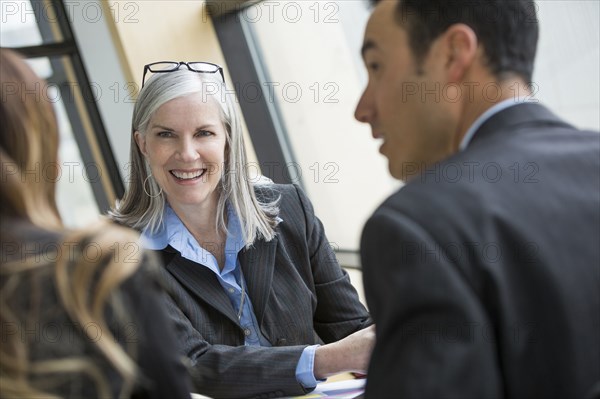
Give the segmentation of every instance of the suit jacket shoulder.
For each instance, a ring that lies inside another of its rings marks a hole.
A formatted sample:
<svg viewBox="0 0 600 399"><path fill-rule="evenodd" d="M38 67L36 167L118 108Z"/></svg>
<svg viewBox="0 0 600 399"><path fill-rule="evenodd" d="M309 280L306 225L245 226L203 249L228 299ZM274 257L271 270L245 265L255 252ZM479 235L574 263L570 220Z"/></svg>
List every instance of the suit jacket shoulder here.
<svg viewBox="0 0 600 399"><path fill-rule="evenodd" d="M600 264L600 183L600 136L595 132L580 131L565 123L539 104L522 104L507 109L495 115L482 125L467 148L434 166L412 180L382 204L367 223L363 232L361 246L366 296L380 335L390 337L373 355L375 378L370 377L373 395L382 394L389 388L384 381L402 381L408 396L436 396L436 392L466 396L498 396L583 397L600 375L600 291L597 278ZM468 378L446 379L435 372L447 368ZM407 337L401 333L408 325L414 334ZM432 370L430 361L433 351L438 365ZM590 318L577 316L582 314L596 315ZM443 335L457 329L452 337ZM428 386L417 381L432 381Z"/></svg>

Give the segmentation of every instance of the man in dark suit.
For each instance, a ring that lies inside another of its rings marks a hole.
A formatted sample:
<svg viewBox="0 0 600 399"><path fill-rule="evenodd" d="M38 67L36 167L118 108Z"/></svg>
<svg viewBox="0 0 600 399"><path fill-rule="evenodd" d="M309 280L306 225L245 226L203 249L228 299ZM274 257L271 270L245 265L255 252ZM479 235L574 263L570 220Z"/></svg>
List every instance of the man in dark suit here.
<svg viewBox="0 0 600 399"><path fill-rule="evenodd" d="M390 173L407 184L384 202L368 221L363 232L361 248L367 302L376 326L377 341L369 367L366 398L512 397L557 398L587 397L597 394L600 367L600 138L597 132L581 131L565 123L535 100L529 91L538 35L534 2L521 0L415 1L377 1L366 29L362 53L369 75L369 82L357 106L355 118L371 125L373 136L384 140L379 152L388 158Z"/></svg>

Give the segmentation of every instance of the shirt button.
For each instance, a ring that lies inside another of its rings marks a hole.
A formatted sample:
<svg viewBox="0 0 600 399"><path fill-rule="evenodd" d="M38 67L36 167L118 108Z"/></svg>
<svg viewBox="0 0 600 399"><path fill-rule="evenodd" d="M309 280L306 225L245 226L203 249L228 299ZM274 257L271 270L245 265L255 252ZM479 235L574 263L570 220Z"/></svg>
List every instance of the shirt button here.
<svg viewBox="0 0 600 399"><path fill-rule="evenodd" d="M244 328L244 332L245 336L250 336L251 334L251 333L250 329L246 328L245 330Z"/></svg>
<svg viewBox="0 0 600 399"><path fill-rule="evenodd" d="M235 291L235 289L230 287L231 288L228 288L229 293L234 293Z"/></svg>

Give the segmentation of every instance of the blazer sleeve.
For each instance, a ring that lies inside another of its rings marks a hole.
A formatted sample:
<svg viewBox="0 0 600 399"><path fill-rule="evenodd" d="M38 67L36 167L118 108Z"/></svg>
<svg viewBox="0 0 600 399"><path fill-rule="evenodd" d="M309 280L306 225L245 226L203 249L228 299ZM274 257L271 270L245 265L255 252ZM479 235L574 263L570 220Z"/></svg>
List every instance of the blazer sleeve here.
<svg viewBox="0 0 600 399"><path fill-rule="evenodd" d="M302 395L308 392L296 381L295 369L303 350L307 345L302 346L270 347L238 346L210 344L191 323L172 298L167 298L166 305L171 319L175 324L178 339L182 344L182 350L190 359L192 363L190 371L195 392L216 398L245 398L250 397L261 398Z"/></svg>
<svg viewBox="0 0 600 399"><path fill-rule="evenodd" d="M312 205L306 195L298 186L294 185L297 197L295 201L299 203L303 211L304 223L306 227L306 237L302 237L306 242L316 297L316 309L313 316L314 327L320 338L326 343L335 342L351 334L372 324L369 313L360 301L357 291L352 285L348 273L340 267L332 247L326 236L322 222L316 216Z"/></svg>
<svg viewBox="0 0 600 399"><path fill-rule="evenodd" d="M174 326L168 316L164 300L167 296L157 278L155 258L151 256L145 256L144 264L134 275L124 282L121 291L131 313L131 322L122 326L117 336L125 345L136 344L137 362L140 374L140 382L134 391L132 398L190 398L191 386L190 377L185 366L185 359L180 352L174 330Z"/></svg>
<svg viewBox="0 0 600 399"><path fill-rule="evenodd" d="M380 208L366 224L361 241L361 253L367 302L376 323L376 344L370 363L366 392L366 398L384 398L393 393L394 397L411 398L440 397L499 397L503 395L495 348L495 335L493 326L467 279L454 264L441 253L440 247L427 231L408 217L389 208Z"/></svg>

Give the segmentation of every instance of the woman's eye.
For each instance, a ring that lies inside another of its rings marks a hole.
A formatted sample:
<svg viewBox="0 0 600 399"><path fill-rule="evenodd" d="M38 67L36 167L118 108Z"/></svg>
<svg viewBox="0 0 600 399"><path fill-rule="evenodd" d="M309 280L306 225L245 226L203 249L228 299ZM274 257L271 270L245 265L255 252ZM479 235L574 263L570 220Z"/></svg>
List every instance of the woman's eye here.
<svg viewBox="0 0 600 399"><path fill-rule="evenodd" d="M213 135L213 133L209 131L205 130L201 130L196 133L196 135L200 137L204 137Z"/></svg>
<svg viewBox="0 0 600 399"><path fill-rule="evenodd" d="M166 131L160 131L162 132L158 132L157 135L159 137L167 138L172 136L172 132Z"/></svg>

